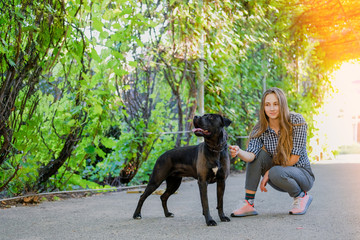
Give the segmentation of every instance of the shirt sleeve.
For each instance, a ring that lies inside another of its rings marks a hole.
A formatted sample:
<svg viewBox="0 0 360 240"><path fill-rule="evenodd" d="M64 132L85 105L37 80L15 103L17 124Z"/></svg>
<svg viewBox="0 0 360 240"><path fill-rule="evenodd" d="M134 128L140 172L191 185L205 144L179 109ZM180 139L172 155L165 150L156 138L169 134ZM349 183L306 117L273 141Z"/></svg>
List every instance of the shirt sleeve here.
<svg viewBox="0 0 360 240"><path fill-rule="evenodd" d="M292 118L292 124L294 124L293 129L293 148L291 154L300 156L305 149L306 151L307 133L307 124L305 120L301 114L294 114Z"/></svg>
<svg viewBox="0 0 360 240"><path fill-rule="evenodd" d="M247 152L251 152L255 154L256 157L259 153L264 144L263 143L262 138L261 140L261 136L258 137L254 138L251 138L248 145L248 146L246 150Z"/></svg>

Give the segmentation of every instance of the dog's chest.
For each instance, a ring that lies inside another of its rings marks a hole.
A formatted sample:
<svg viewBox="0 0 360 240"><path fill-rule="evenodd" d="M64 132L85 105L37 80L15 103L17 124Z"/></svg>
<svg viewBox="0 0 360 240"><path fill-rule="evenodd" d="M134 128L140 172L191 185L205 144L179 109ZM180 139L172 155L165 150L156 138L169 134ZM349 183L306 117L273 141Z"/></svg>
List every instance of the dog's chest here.
<svg viewBox="0 0 360 240"><path fill-rule="evenodd" d="M221 172L221 165L219 161L216 161L216 162L210 165L209 163L208 168L208 170L207 179L209 183L213 183L216 182L217 178L218 177L220 172Z"/></svg>

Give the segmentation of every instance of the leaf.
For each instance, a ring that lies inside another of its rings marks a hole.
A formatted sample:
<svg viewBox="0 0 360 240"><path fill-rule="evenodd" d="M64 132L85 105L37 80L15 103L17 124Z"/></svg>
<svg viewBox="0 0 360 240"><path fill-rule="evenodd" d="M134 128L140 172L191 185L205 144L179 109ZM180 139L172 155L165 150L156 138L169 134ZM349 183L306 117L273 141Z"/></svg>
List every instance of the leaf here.
<svg viewBox="0 0 360 240"><path fill-rule="evenodd" d="M100 62L101 62L101 59L96 50L94 49L95 48L91 49L91 56L95 61Z"/></svg>
<svg viewBox="0 0 360 240"><path fill-rule="evenodd" d="M95 151L100 157L105 158L106 157L106 153L99 148L96 148Z"/></svg>
<svg viewBox="0 0 360 240"><path fill-rule="evenodd" d="M125 59L124 58L124 57L120 52L116 51L112 51L113 56L121 60Z"/></svg>
<svg viewBox="0 0 360 240"><path fill-rule="evenodd" d="M97 115L101 115L103 111L103 109L101 105L99 104L95 104L94 107L94 113Z"/></svg>
<svg viewBox="0 0 360 240"><path fill-rule="evenodd" d="M93 154L95 151L95 147L91 145L87 146L89 147L84 148L84 151L89 154Z"/></svg>
<svg viewBox="0 0 360 240"><path fill-rule="evenodd" d="M129 61L128 64L133 67L136 68L138 63L135 61Z"/></svg>
<svg viewBox="0 0 360 240"><path fill-rule="evenodd" d="M103 29L103 23L101 22L102 21L96 18L93 18L93 25L94 29L100 32L104 31L103 30L102 27Z"/></svg>
<svg viewBox="0 0 360 240"><path fill-rule="evenodd" d="M115 72L117 76L121 77L128 74L128 72L127 71L123 69L115 68L114 71Z"/></svg>
<svg viewBox="0 0 360 240"><path fill-rule="evenodd" d="M116 141L112 140L114 139L108 138L103 138L102 137L101 142L106 148L114 148L112 147L116 146Z"/></svg>
<svg viewBox="0 0 360 240"><path fill-rule="evenodd" d="M144 45L139 39L135 39L136 43L137 41L138 46L143 47L144 47Z"/></svg>
<svg viewBox="0 0 360 240"><path fill-rule="evenodd" d="M102 31L99 36L101 39L105 39L108 38L109 34L107 31Z"/></svg>
<svg viewBox="0 0 360 240"><path fill-rule="evenodd" d="M76 124L76 120L74 119L70 119L72 120L68 121L67 125L70 126L74 126Z"/></svg>
<svg viewBox="0 0 360 240"><path fill-rule="evenodd" d="M122 27L119 23L115 22L117 23L112 24L112 26L114 29L118 29L118 30L122 28Z"/></svg>
<svg viewBox="0 0 360 240"><path fill-rule="evenodd" d="M120 42L122 41L124 36L122 32L120 31L116 32L116 33L111 35L110 39L113 41Z"/></svg>
<svg viewBox="0 0 360 240"><path fill-rule="evenodd" d="M121 15L130 14L133 12L133 9L129 7L127 8L125 8L121 13Z"/></svg>
<svg viewBox="0 0 360 240"><path fill-rule="evenodd" d="M16 66L15 61L14 63L12 59L8 59L9 64L14 67Z"/></svg>

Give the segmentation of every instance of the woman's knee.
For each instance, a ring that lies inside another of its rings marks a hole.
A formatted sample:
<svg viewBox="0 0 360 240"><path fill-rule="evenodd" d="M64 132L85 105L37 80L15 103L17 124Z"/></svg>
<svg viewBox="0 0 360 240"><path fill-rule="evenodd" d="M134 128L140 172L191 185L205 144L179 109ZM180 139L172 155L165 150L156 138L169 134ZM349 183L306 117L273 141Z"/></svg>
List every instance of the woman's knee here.
<svg viewBox="0 0 360 240"><path fill-rule="evenodd" d="M285 175L284 177L285 170L284 172L284 167L280 166L273 166L269 171L269 179L270 181L275 183L276 182L285 178L287 177Z"/></svg>

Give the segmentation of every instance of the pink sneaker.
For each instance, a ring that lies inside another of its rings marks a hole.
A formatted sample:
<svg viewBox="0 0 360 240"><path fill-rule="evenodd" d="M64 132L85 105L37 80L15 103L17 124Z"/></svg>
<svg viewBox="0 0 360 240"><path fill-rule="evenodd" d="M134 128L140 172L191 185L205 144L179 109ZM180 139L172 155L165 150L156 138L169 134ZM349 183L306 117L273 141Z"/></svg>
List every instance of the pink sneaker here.
<svg viewBox="0 0 360 240"><path fill-rule="evenodd" d="M308 208L312 201L312 196L307 194L303 197L298 197L294 198L293 206L291 210L290 209L289 214L296 215L301 215L305 214Z"/></svg>
<svg viewBox="0 0 360 240"><path fill-rule="evenodd" d="M247 200L245 200L245 204L240 208L238 209L233 211L233 213L231 213L231 217L244 217L249 216L258 215L258 213L253 206L251 206Z"/></svg>

